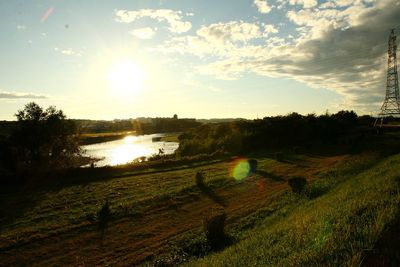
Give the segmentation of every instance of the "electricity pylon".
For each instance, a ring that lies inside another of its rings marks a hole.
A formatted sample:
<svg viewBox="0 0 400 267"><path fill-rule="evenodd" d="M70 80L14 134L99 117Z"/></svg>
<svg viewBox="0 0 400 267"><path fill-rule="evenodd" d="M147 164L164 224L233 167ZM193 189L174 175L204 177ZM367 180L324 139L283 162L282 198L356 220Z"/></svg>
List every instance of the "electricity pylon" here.
<svg viewBox="0 0 400 267"><path fill-rule="evenodd" d="M378 117L375 122L374 126L376 126L379 119L381 120L379 126L382 127L384 117L392 116L396 116L400 115L400 101L398 80L397 63L396 52L397 48L396 41L396 36L393 28L389 37L388 46L388 62L387 77L386 94L385 99L381 107L381 110Z"/></svg>

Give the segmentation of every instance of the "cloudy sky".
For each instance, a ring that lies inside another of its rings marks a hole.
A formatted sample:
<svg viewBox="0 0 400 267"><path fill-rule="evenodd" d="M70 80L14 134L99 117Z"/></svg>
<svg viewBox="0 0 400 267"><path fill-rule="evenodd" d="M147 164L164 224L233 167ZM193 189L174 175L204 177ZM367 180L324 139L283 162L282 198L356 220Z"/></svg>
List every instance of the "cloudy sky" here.
<svg viewBox="0 0 400 267"><path fill-rule="evenodd" d="M212 118L234 117L253 118L296 112L303 114L333 112L344 109L352 109L361 114L376 114L384 97L388 38L390 29L400 27L400 0L218 0L143 0L93 1L0 0L0 31L2 35L0 47L0 120L14 120L14 114L28 102L34 101L43 106L55 105L72 118L110 119L149 116L169 117L176 113L181 117Z"/></svg>

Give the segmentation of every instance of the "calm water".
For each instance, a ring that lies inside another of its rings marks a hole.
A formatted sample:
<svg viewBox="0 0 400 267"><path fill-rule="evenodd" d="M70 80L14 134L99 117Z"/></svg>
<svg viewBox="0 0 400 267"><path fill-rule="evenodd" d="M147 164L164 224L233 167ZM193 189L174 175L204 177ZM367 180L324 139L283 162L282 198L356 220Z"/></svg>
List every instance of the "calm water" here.
<svg viewBox="0 0 400 267"><path fill-rule="evenodd" d="M96 162L96 166L104 166L109 165L111 166L128 163L138 158L143 156L147 157L159 153L159 149L163 149L165 154L173 154L180 144L176 142L153 142L152 138L165 136L165 134L150 134L152 135L126 136L125 138L114 141L88 145L82 147L86 152L87 155L98 158L102 158L100 161Z"/></svg>

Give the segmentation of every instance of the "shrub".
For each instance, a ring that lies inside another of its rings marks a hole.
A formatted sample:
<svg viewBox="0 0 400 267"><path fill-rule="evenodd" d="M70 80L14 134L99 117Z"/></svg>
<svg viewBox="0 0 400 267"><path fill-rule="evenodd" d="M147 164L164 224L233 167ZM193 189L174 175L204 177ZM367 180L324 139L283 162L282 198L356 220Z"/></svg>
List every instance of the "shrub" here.
<svg viewBox="0 0 400 267"><path fill-rule="evenodd" d="M334 186L337 181L338 180L330 179L320 179L308 185L305 190L305 194L308 198L313 199L314 199L321 196L327 192Z"/></svg>
<svg viewBox="0 0 400 267"><path fill-rule="evenodd" d="M99 230L101 231L102 237L103 238L105 232L108 227L108 224L111 218L111 212L108 199L106 200L99 211L98 214Z"/></svg>
<svg viewBox="0 0 400 267"><path fill-rule="evenodd" d="M204 175L203 173L199 171L199 172L196 173L196 178L195 176L196 181L196 185L199 187L203 187L205 186L204 181Z"/></svg>
<svg viewBox="0 0 400 267"><path fill-rule="evenodd" d="M282 161L283 159L283 153L281 152L276 152L275 155L275 159L278 161Z"/></svg>
<svg viewBox="0 0 400 267"><path fill-rule="evenodd" d="M296 146L294 147L293 148L293 153L297 155L300 154L302 149L300 148L302 147Z"/></svg>
<svg viewBox="0 0 400 267"><path fill-rule="evenodd" d="M205 234L208 242L211 248L215 250L218 249L222 248L225 244L227 239L224 230L225 223L226 217L226 213L224 212L220 212L220 213L205 217L203 220L203 225Z"/></svg>
<svg viewBox="0 0 400 267"><path fill-rule="evenodd" d="M303 177L293 177L288 180L288 183L291 188L292 192L296 193L298 194L302 192L307 183L307 180Z"/></svg>
<svg viewBox="0 0 400 267"><path fill-rule="evenodd" d="M253 173L257 171L257 169L258 161L255 159L249 159L248 162L250 166L250 172Z"/></svg>

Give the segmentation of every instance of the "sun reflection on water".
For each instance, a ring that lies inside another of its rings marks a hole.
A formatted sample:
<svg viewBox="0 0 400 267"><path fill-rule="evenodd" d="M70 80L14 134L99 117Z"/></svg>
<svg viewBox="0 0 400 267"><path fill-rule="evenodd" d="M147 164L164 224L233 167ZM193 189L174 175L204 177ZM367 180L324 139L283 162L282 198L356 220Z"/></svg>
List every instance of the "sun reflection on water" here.
<svg viewBox="0 0 400 267"><path fill-rule="evenodd" d="M122 164L128 162L145 154L147 154L151 153L151 150L143 145L137 144L135 142L138 138L134 136L126 136L123 140L123 144L113 149L110 154L110 163L111 165L115 165Z"/></svg>
<svg viewBox="0 0 400 267"><path fill-rule="evenodd" d="M113 166L128 163L142 157L148 157L158 153L161 148L167 154L171 154L178 148L179 144L176 142L161 142L163 141L154 142L152 138L160 136L159 134L153 134L151 135L131 136L127 136L119 140L89 145L83 147L86 151L87 155L101 159L97 162L97 166L104 166L108 165Z"/></svg>
<svg viewBox="0 0 400 267"><path fill-rule="evenodd" d="M137 139L137 137L133 136L129 136L131 135L124 137L123 141L124 141L125 144L130 144L134 143Z"/></svg>

